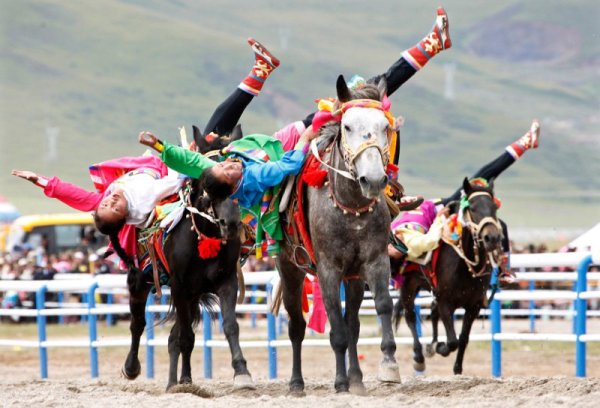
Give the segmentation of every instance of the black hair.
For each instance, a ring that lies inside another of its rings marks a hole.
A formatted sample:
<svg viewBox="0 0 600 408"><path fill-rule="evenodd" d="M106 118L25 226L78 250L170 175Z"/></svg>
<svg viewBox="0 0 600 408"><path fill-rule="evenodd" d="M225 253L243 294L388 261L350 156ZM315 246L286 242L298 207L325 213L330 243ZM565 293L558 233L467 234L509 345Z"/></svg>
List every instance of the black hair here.
<svg viewBox="0 0 600 408"><path fill-rule="evenodd" d="M105 235L110 236L114 234L118 234L119 232L125 224L126 220L126 216L116 221L108 221L104 220L99 217L97 212L94 212L93 216L95 225L99 232Z"/></svg>
<svg viewBox="0 0 600 408"><path fill-rule="evenodd" d="M200 182L203 188L212 200L223 200L229 197L234 192L233 186L223 181L218 179L215 175L211 167L203 172L201 177Z"/></svg>
<svg viewBox="0 0 600 408"><path fill-rule="evenodd" d="M100 219L96 213L94 213L94 219L97 229L103 234L108 236L113 248L116 253L126 266L128 272L127 281L130 292L133 295L140 292L143 287L143 272L138 268L135 265L134 259L129 255L121 245L118 237L119 233L125 224L126 219L124 218L115 222L107 222ZM107 252L104 257L106 257L111 254L107 251Z"/></svg>

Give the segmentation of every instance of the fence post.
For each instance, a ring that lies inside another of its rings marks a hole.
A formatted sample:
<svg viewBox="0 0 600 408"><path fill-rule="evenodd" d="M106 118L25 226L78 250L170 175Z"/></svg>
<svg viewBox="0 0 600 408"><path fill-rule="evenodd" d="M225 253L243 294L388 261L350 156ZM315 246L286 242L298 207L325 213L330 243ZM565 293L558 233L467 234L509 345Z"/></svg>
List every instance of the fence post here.
<svg viewBox="0 0 600 408"><path fill-rule="evenodd" d="M149 293L147 298L145 311L146 329L146 362L147 368L146 373L147 378L150 379L154 378L154 346L155 345L151 344L155 337L154 334L154 313L149 310L149 306L154 305L154 295L151 293Z"/></svg>
<svg viewBox="0 0 600 408"><path fill-rule="evenodd" d="M212 349L208 342L212 339L212 335L211 318L210 314L204 307L202 311L203 321L204 343L203 347L204 357L204 379L212 379Z"/></svg>
<svg viewBox="0 0 600 408"><path fill-rule="evenodd" d="M574 320L576 321L575 331L576 337L576 377L586 377L586 343L579 338L586 333L587 304L586 300L581 298L579 295L587 290L587 271L593 259L590 254L579 263L577 271L577 297L575 301L575 305L576 315Z"/></svg>
<svg viewBox="0 0 600 408"><path fill-rule="evenodd" d="M491 349L492 371L492 377L501 377L501 366L502 356L501 357L502 348L501 341L495 339L495 335L501 333L501 303L495 296L490 304L491 320ZM490 284L492 286L498 284L498 272L496 266L492 272ZM500 289L496 291L499 293Z"/></svg>
<svg viewBox="0 0 600 408"><path fill-rule="evenodd" d="M57 292L57 300L58 308L61 309L63 305L64 299L64 292ZM65 319L64 315L60 315L59 317L58 315L58 322L59 324L63 324L65 323Z"/></svg>
<svg viewBox="0 0 600 408"><path fill-rule="evenodd" d="M106 313L106 323L109 327L113 325L113 315L112 313L108 313L107 315ZM113 303L113 296L112 292L110 292L106 294L106 304L108 305L112 305Z"/></svg>
<svg viewBox="0 0 600 408"><path fill-rule="evenodd" d="M90 346L89 344L90 352L90 356L91 378L97 378L99 374L98 363L98 353L97 346L93 344L97 339L97 323L96 325L97 316L91 312L94 307L95 309L95 291L98 287L98 283L94 282L89 288L87 292L88 310L88 320L89 334Z"/></svg>
<svg viewBox="0 0 600 408"><path fill-rule="evenodd" d="M268 351L269 371L269 379L277 379L277 348L271 344L276 340L276 324L275 317L270 310L267 313L268 346L267 347ZM272 301L273 289L272 283L268 283L266 287L268 303L266 304L270 305Z"/></svg>
<svg viewBox="0 0 600 408"><path fill-rule="evenodd" d="M37 289L36 294L36 304L37 314L36 318L38 330L39 349L40 361L40 374L42 379L48 379L47 354L47 347L41 343L46 342L46 316L41 315L41 311L45 308L45 295L47 290L47 286L45 285Z"/></svg>
<svg viewBox="0 0 600 408"><path fill-rule="evenodd" d="M256 293L258 289L258 285L255 284L251 286L251 290L250 303L252 305L256 304ZM256 328L257 324L256 312L251 312L251 326L252 328Z"/></svg>
<svg viewBox="0 0 600 408"><path fill-rule="evenodd" d="M528 301L529 309L530 310L529 319L530 333L534 333L535 331L536 321L536 317L534 311L536 307L535 301L532 299ZM530 280L528 284L528 287L531 292L535 291L535 281L531 280ZM525 268L521 268L521 272L525 272Z"/></svg>

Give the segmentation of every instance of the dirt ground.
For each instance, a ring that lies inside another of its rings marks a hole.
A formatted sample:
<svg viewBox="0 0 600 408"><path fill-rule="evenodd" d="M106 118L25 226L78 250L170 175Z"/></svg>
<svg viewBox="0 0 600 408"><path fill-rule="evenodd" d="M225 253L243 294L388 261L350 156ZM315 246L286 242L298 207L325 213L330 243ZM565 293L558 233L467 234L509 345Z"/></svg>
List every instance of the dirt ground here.
<svg viewBox="0 0 600 408"><path fill-rule="evenodd" d="M134 381L123 380L118 374L127 351L124 347L104 348L99 350L100 375L98 379L90 379L89 352L87 348L49 348L49 380L40 381L38 349L0 347L0 399L3 407L21 407L25 404L43 407L104 407L146 405L154 401L162 407L198 406L224 407L228 408L258 403L273 407L303 407L317 404L321 407L398 407L418 404L425 407L454 406L502 407L511 406L559 406L596 407L600 396L600 348L597 342L588 345L587 379L574 378L575 346L571 343L543 342L503 342L502 379L492 378L489 342L472 342L466 353L463 376L452 376L453 354L448 358L437 356L427 360L426 376L414 376L412 368L412 346L399 345L396 353L402 379L402 384L384 384L377 381L377 371L381 354L377 346L358 347L368 395L364 397L336 393L333 387L334 371L334 358L330 347L304 348L303 369L306 385L306 397L300 398L287 396L287 380L291 372L291 349L278 348L278 380L269 380L267 350L262 348L245 348L244 352L256 386L255 390L233 390L229 350L216 348L213 352L213 380L203 380L202 349L195 350L193 357L194 386L180 387L169 393L165 392L168 368L166 347L156 348L155 379L146 379L145 349L141 348L142 375ZM0 338L35 339L35 327L24 328L17 325L1 324ZM48 339L83 337L85 325L75 324L49 329ZM537 321L537 332L570 332L571 321L561 320ZM251 329L247 321L241 321L243 340L259 339L265 331L264 321L259 321L258 329ZM126 323L122 322L115 329L100 328L100 337L121 338L127 336ZM525 319L503 322L503 331L527 332L529 324ZM489 322L479 319L474 325L473 333L489 332ZM600 320L588 322L588 333L600 333ZM376 325L363 325L362 335L377 335ZM157 328L157 337L167 336L167 328ZM408 332L403 325L398 336L407 336Z"/></svg>

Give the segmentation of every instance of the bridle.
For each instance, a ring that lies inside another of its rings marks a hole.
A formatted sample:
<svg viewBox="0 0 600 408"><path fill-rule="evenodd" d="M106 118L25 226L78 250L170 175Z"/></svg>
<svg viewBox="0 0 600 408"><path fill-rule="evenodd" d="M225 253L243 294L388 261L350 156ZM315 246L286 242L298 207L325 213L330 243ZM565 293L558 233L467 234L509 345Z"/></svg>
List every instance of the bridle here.
<svg viewBox="0 0 600 408"><path fill-rule="evenodd" d="M348 171L335 168L324 162L320 157L315 139L311 144L311 151L318 161L330 170L350 180L357 181L357 174L355 162L360 155L369 148L375 148L379 151L382 162L384 168L389 164L389 142L394 135L395 131L395 119L389 111L389 102L382 102L370 99L356 99L343 103L339 109L333 113L333 117L341 122L343 116L348 109L357 107L375 109L381 110L384 114L390 125L388 129L387 141L386 145L382 147L377 143L377 139L373 136L361 143L355 151L349 144L347 140L347 133L344 126L340 125L340 131L339 148L341 152L344 163Z"/></svg>
<svg viewBox="0 0 600 408"><path fill-rule="evenodd" d="M465 252L463 245L463 238L461 237L457 244L449 241L445 240L465 262L470 272L473 277L480 277L489 274L492 269L488 267L499 264L498 259L501 255L500 247L492 251L488 251L485 247L481 233L484 227L488 225L494 225L500 232L502 229L500 223L496 217L487 216L483 218L477 223L473 221L472 212L470 206L470 200L475 197L480 196L489 196L493 202L493 197L491 193L486 191L477 191L472 193L461 201L461 207L459 211L463 211L463 221L467 231L471 235L473 242L473 260L469 259ZM475 269L480 265L481 260L480 253L485 253L487 257L479 269Z"/></svg>

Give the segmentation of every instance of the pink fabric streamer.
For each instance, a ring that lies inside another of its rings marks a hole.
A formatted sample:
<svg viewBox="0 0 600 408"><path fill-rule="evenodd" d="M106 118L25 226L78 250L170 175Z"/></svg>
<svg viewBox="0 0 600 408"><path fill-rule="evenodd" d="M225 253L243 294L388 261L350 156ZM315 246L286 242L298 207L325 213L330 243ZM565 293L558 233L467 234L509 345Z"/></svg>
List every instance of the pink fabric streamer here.
<svg viewBox="0 0 600 408"><path fill-rule="evenodd" d="M308 323L308 327L315 331L319 333L325 333L325 326L327 322L327 316L323 301L318 279L313 280L313 311Z"/></svg>

